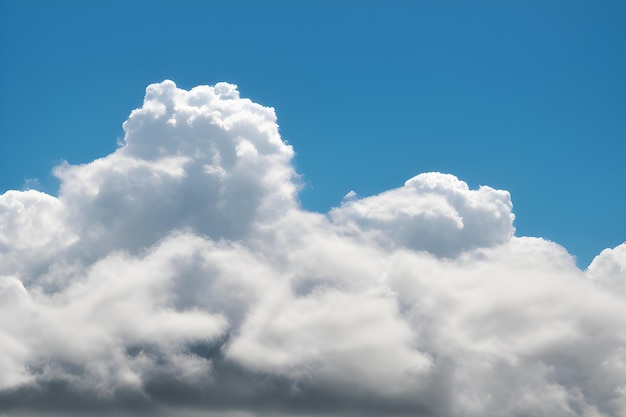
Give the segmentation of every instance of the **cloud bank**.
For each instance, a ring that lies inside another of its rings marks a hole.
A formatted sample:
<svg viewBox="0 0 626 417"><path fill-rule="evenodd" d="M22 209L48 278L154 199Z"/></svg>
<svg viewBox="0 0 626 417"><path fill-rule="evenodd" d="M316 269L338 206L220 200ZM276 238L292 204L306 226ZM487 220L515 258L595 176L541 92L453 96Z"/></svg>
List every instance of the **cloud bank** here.
<svg viewBox="0 0 626 417"><path fill-rule="evenodd" d="M0 196L0 413L13 416L104 415L251 416L586 416L626 416L626 243L598 254L586 271L579 270L565 248L539 238L515 236L510 193L485 186L473 191L461 180L449 174L424 173L410 179L401 187L361 199L352 192L328 214L306 212L298 203L299 178L292 165L293 148L281 140L274 110L240 97L235 85L223 83L184 90L167 81L148 86L143 107L133 111L124 125L124 144L112 154L84 165L63 165L54 170L62 185L57 198L37 191L8 191Z"/></svg>

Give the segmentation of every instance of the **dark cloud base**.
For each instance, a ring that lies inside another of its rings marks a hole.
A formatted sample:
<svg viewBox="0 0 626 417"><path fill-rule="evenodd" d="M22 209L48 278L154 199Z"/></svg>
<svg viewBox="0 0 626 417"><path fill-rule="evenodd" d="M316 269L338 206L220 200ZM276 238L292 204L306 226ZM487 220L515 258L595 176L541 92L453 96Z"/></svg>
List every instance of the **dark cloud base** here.
<svg viewBox="0 0 626 417"><path fill-rule="evenodd" d="M436 402L431 396L428 400L429 404L421 404L419 399L394 399L380 400L374 392L366 394L353 394L350 388L327 390L315 385L300 384L295 388L293 381L275 376L251 374L218 358L215 362L211 381L206 380L204 384L188 384L183 381L173 381L166 376L156 375L144 382L141 391L121 389L104 398L89 390L83 391L67 380L46 381L35 386L20 387L14 390L0 392L0 409L12 415L44 414L48 415L105 416L131 415L138 416L171 415L179 410L183 413L199 413L208 409L215 413L244 412L260 415L292 415L307 416L311 415L370 416L391 415L400 417L421 415L426 416L444 416L445 390L434 394L440 397ZM439 403L439 410L431 409L434 403Z"/></svg>

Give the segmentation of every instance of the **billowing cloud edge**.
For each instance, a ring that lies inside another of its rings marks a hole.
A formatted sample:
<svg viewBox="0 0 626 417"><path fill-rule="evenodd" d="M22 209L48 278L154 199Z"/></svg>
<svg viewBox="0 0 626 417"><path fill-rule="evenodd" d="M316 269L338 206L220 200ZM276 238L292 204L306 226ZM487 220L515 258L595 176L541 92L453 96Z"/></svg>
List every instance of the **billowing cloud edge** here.
<svg viewBox="0 0 626 417"><path fill-rule="evenodd" d="M129 114L122 146L110 155L83 165L62 164L54 171L61 183L58 197L32 190L7 192L0 196L0 409L12 415L86 413L174 415L178 412L257 415L447 415L626 416L626 243L600 253L584 272L562 246L537 238L514 236L511 196L506 191L484 186L474 191L453 175L433 172L418 175L399 187L364 199L352 194L326 215L302 210L296 195L301 185L292 163L293 149L280 138L274 110L240 97L235 85L224 83L184 90L169 81L148 86L143 106Z"/></svg>

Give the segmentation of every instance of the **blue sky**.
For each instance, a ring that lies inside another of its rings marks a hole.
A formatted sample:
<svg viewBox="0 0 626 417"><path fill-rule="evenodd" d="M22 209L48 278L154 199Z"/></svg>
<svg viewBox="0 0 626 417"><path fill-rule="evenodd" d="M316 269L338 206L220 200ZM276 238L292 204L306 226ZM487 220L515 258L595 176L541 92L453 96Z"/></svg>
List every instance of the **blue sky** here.
<svg viewBox="0 0 626 417"><path fill-rule="evenodd" d="M626 240L626 223L624 219L626 167L626 7L623 2L540 1L306 2L191 2L82 2L4 1L0 2L0 90L0 191L24 188L27 179L39 179L39 189L55 194L57 185L50 172L62 159L74 164L87 162L112 152L123 133L121 125L133 108L140 107L146 85L171 78L182 88L225 81L237 84L242 95L276 110L283 139L295 146L297 168L306 185L300 196L304 208L324 212L337 205L350 189L365 197L399 185L420 172L439 171L454 174L472 186L487 185L511 191L518 235L540 236L563 244L584 268L601 249L615 246Z"/></svg>

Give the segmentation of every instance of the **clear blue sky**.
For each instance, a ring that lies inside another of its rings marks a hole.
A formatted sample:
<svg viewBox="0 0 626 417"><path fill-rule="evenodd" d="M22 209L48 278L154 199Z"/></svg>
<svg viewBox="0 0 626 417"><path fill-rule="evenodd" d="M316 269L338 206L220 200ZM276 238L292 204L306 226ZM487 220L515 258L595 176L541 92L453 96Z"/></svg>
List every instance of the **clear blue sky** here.
<svg viewBox="0 0 626 417"><path fill-rule="evenodd" d="M365 196L398 186L422 171L452 172L473 187L483 184L511 191L518 235L542 236L566 246L584 268L598 251L626 241L626 3L621 1L264 1L129 1L0 1L0 191L24 188L26 179L39 179L39 189L56 194L56 184L49 171L63 159L75 164L87 162L112 152L123 133L121 125L131 110L141 104L146 85L170 78L183 88L224 81L238 84L242 95L276 108L282 136L295 147L297 168L307 184L300 197L305 208L325 212L351 190Z"/></svg>

